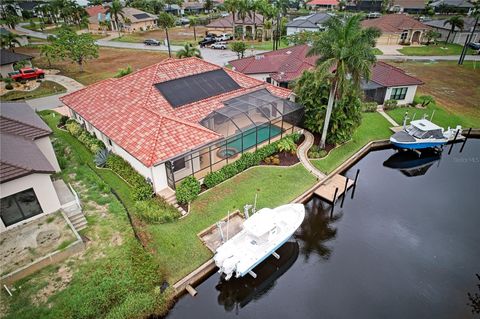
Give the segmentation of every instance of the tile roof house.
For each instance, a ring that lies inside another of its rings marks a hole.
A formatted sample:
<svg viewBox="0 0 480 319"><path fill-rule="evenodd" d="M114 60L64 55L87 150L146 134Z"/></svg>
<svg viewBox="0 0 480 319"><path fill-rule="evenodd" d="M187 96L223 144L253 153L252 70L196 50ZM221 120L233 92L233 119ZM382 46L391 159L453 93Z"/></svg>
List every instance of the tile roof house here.
<svg viewBox="0 0 480 319"><path fill-rule="evenodd" d="M62 97L63 103L69 108L71 116L81 123L106 144L108 148L125 159L141 174L150 180L157 192L169 187L175 189L175 183L193 173L198 179L227 162L236 159L237 155L243 151L274 139L282 135L287 128L293 128L296 123L282 121L284 116L302 108L287 99L293 94L287 89L276 87L234 71L220 67L197 58L169 59L142 69L121 78L104 80ZM257 139L225 144L225 139L246 132L254 132L259 124L264 125L262 133L267 130L267 137ZM265 101L277 101L275 110ZM269 133L269 127L276 132Z"/></svg>
<svg viewBox="0 0 480 319"><path fill-rule="evenodd" d="M36 216L52 213L60 209L60 202L51 179L51 174L61 171L49 138L52 131L26 103L0 103L0 145L1 149L0 156L0 194L1 198L0 223L0 232L15 226L19 223Z"/></svg>
<svg viewBox="0 0 480 319"><path fill-rule="evenodd" d="M14 67L16 63L20 62L21 61L27 61L30 66L31 66L31 61L33 57L29 55L13 52L9 50L3 49L1 49L0 54L0 73L2 77L8 77L8 73L15 71Z"/></svg>
<svg viewBox="0 0 480 319"><path fill-rule="evenodd" d="M383 33L377 41L378 44L419 44L423 42L423 36L426 31L430 29L430 27L415 19L405 14L388 14L379 18L364 20L361 23L363 27L376 27Z"/></svg>
<svg viewBox="0 0 480 319"><path fill-rule="evenodd" d="M101 24L102 21L109 21L112 30L116 30L120 29L124 32L133 32L150 30L156 27L157 19L156 15L139 10L135 8L127 7L123 7L123 17L119 17L119 26L115 26L115 22L109 13L109 8L107 3L105 6L97 5L98 6L87 7L86 10L89 16L88 21L88 28L90 32L96 32L103 31L104 28Z"/></svg>
<svg viewBox="0 0 480 319"><path fill-rule="evenodd" d="M447 13L449 8L455 10L455 12L464 12L470 14L474 8L474 4L473 6L474 1L462 0L438 0L430 3L429 6L435 9L436 12L442 12L443 10L447 10Z"/></svg>
<svg viewBox="0 0 480 319"><path fill-rule="evenodd" d="M408 13L420 13L424 11L425 9L425 1L423 0L393 0L393 1L390 6L389 10L390 12L403 13L403 12Z"/></svg>
<svg viewBox="0 0 480 319"><path fill-rule="evenodd" d="M268 52L263 54L232 61L229 62L236 71L244 73L256 78L273 84L279 86L287 87L290 82L298 78L306 70L314 68L317 56L308 57L307 54L309 49L309 45L299 45L280 50ZM362 86L367 100L371 101L375 101L382 105L387 100L392 98L397 100L399 104L407 104L412 103L418 85L423 85L422 81L405 73L405 71L383 62L377 62L372 69L371 79ZM401 94L396 94L398 90Z"/></svg>
<svg viewBox="0 0 480 319"><path fill-rule="evenodd" d="M340 1L336 0L311 0L306 3L306 6L312 10L332 10L338 7Z"/></svg>
<svg viewBox="0 0 480 319"><path fill-rule="evenodd" d="M298 17L287 23L287 35L291 35L303 31L308 31L313 32L318 31L322 31L326 28L322 25L332 17L332 15L328 13L316 13L305 16Z"/></svg>
<svg viewBox="0 0 480 319"><path fill-rule="evenodd" d="M476 23L476 19L472 17L463 17L464 23L464 27L461 29L455 26L454 32L450 35L449 42L455 43L463 46L465 43L468 36L470 36L472 30ZM451 29L451 25L447 21L446 19L440 19L423 22L427 25L435 30L440 33L439 41L446 41ZM480 23L478 23L473 34L473 38L468 42L480 42Z"/></svg>
<svg viewBox="0 0 480 319"><path fill-rule="evenodd" d="M259 33L263 28L263 23L264 19L262 15L256 12L254 17L247 14L245 20L242 20L239 16L235 16L235 34L252 34L255 32ZM209 33L219 34L220 33L233 33L233 17L231 14L226 17L219 18L212 21L206 25L207 31Z"/></svg>

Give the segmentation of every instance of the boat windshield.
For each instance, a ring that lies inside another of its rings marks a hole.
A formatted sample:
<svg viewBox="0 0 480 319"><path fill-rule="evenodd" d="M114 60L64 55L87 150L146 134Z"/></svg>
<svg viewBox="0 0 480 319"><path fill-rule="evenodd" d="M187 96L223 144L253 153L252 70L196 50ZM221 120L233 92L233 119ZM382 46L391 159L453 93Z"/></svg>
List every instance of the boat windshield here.
<svg viewBox="0 0 480 319"><path fill-rule="evenodd" d="M420 129L414 126L410 126L408 130L407 130L409 134L410 135L416 138L424 138L427 136L425 136L427 132Z"/></svg>

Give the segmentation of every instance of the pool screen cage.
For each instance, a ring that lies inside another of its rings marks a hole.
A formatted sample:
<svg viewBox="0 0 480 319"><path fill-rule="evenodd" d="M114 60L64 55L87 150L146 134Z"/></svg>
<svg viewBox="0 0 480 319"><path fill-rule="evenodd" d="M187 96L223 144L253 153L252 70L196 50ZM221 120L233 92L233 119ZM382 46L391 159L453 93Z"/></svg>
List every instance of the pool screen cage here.
<svg viewBox="0 0 480 319"><path fill-rule="evenodd" d="M268 90L262 89L225 101L223 107L212 112L199 122L203 126L222 135L224 139L185 154L169 161L166 166L169 179L169 186L174 189L176 184L187 176L192 175L199 179L203 178L207 173L214 171L235 160L243 153L247 151L254 151L259 147L281 138L285 134L292 133L303 117L303 106L295 102L272 95Z"/></svg>

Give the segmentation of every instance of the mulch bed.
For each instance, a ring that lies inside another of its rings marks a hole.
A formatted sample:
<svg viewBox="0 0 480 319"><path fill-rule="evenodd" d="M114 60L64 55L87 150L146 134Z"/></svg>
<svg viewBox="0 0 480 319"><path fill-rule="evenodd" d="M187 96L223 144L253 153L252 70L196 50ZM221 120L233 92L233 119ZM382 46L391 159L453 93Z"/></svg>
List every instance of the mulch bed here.
<svg viewBox="0 0 480 319"><path fill-rule="evenodd" d="M321 134L317 133L313 133L314 137L314 141L313 145L319 145L320 143L321 138ZM327 151L327 155L334 147L335 149L336 145L330 144L327 143L325 149Z"/></svg>
<svg viewBox="0 0 480 319"><path fill-rule="evenodd" d="M270 163L265 163L265 161L263 161L259 164L261 165L270 166L290 166L295 164L299 162L299 160L296 154L289 153L285 152L281 152L276 154L275 154L272 156L278 155L279 159L280 159L280 163L279 165L275 165Z"/></svg>

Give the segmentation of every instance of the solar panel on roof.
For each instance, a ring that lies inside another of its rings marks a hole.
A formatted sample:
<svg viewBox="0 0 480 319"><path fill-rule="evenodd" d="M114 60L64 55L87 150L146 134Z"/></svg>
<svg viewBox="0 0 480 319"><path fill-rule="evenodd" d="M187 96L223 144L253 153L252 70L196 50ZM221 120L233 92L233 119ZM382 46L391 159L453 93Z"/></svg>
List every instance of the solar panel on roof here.
<svg viewBox="0 0 480 319"><path fill-rule="evenodd" d="M133 18L134 17L137 19L143 19L150 18L150 16L149 15L145 13L140 13L142 14L133 14Z"/></svg>
<svg viewBox="0 0 480 319"><path fill-rule="evenodd" d="M177 79L155 84L155 86L166 99L169 103L174 108L221 94L241 88L223 69L216 70L189 76Z"/></svg>

